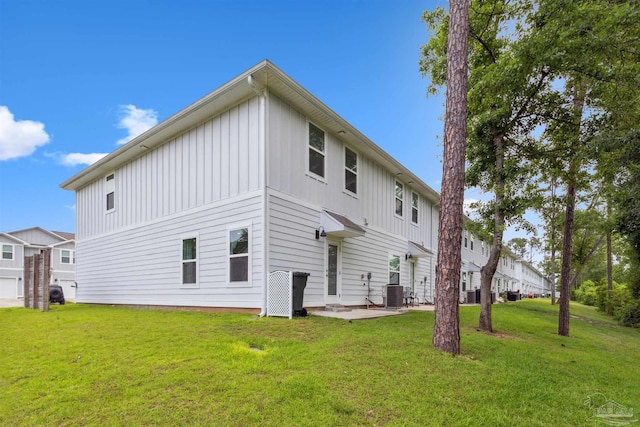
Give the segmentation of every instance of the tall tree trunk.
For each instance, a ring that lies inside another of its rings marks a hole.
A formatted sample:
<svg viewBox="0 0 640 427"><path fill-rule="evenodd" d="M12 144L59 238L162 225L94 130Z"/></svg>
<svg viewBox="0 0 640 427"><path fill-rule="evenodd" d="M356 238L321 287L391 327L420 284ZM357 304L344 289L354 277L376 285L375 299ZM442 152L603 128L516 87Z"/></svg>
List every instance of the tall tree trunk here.
<svg viewBox="0 0 640 427"><path fill-rule="evenodd" d="M608 299L607 312L610 316L612 313L612 298L613 290L612 267L612 238L611 233L608 229L606 237L607 251L607 273L608 295Z"/></svg>
<svg viewBox="0 0 640 427"><path fill-rule="evenodd" d="M459 311L459 290L461 263L461 246L463 219L464 185L466 143L466 133L468 66L467 61L469 26L469 14L470 0L451 0L447 47L447 71L446 104L444 134L443 171L441 195L441 213L439 225L435 305L435 320L432 346L455 356L460 353Z"/></svg>
<svg viewBox="0 0 640 427"><path fill-rule="evenodd" d="M568 185L567 192L567 200L563 238L562 262L561 273L561 285L559 305L559 319L558 334L564 336L569 336L569 313L570 291L572 279L571 268L574 215L575 208L576 186L572 180ZM572 178L578 170L575 166L575 161L572 160L569 173Z"/></svg>
<svg viewBox="0 0 640 427"><path fill-rule="evenodd" d="M569 165L567 181L567 200L563 238L563 244L561 274L561 291L559 313L558 334L564 336L569 336L569 330L570 316L569 312L570 300L570 291L573 280L571 272L571 268L574 222L575 203L577 187L577 183L581 151L580 129L586 91L586 84L576 83L573 88L574 92L573 97L573 107L576 127Z"/></svg>
<svg viewBox="0 0 640 427"><path fill-rule="evenodd" d="M555 257L556 253L555 224L555 215L556 211L555 202L555 198L556 178L552 176L551 183L552 209L551 216L551 279L552 283L551 302L552 306L556 304L556 269L556 261Z"/></svg>
<svg viewBox="0 0 640 427"><path fill-rule="evenodd" d="M505 223L503 205L505 187L504 174L504 134L498 133L493 135L493 146L496 155L495 166L495 173L496 179L495 186L494 227L493 240L491 245L489 258L486 263L481 269L481 299L480 297L481 310L479 320L479 328L484 331L489 332L493 332L492 325L491 309L492 307L492 281L498 266L502 249L503 233Z"/></svg>

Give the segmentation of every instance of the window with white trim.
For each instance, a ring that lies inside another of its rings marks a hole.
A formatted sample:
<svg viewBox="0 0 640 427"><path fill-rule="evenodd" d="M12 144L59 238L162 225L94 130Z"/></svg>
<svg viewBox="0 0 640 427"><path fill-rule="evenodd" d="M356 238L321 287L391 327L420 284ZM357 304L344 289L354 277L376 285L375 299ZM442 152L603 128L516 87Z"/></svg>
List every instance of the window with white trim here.
<svg viewBox="0 0 640 427"><path fill-rule="evenodd" d="M412 223L417 224L418 224L419 216L419 197L417 193L413 192L412 193L412 214L411 219Z"/></svg>
<svg viewBox="0 0 640 427"><path fill-rule="evenodd" d="M60 251L61 255L60 262L63 264L75 264L75 251L71 250L62 250Z"/></svg>
<svg viewBox="0 0 640 427"><path fill-rule="evenodd" d="M468 246L468 232L466 231L464 231L464 247L467 248Z"/></svg>
<svg viewBox="0 0 640 427"><path fill-rule="evenodd" d="M403 216L403 200L404 188L403 184L397 181L395 183L395 214L401 217Z"/></svg>
<svg viewBox="0 0 640 427"><path fill-rule="evenodd" d="M245 284L249 283L250 265L250 231L249 227L242 227L229 230L229 246L229 283L234 284Z"/></svg>
<svg viewBox="0 0 640 427"><path fill-rule="evenodd" d="M462 272L462 291L466 291L467 287L467 274L466 272Z"/></svg>
<svg viewBox="0 0 640 427"><path fill-rule="evenodd" d="M182 238L182 285L197 285L198 281L198 238L194 236L195 237Z"/></svg>
<svg viewBox="0 0 640 427"><path fill-rule="evenodd" d="M474 238L473 234L471 234L470 239L470 250L473 251L474 249Z"/></svg>
<svg viewBox="0 0 640 427"><path fill-rule="evenodd" d="M106 184L105 188L106 198L106 210L107 212L111 211L115 209L115 173L112 173L105 178Z"/></svg>
<svg viewBox="0 0 640 427"><path fill-rule="evenodd" d="M358 158L356 153L349 149L350 148L345 147L345 190L349 191L350 193L357 194L357 168Z"/></svg>
<svg viewBox="0 0 640 427"><path fill-rule="evenodd" d="M324 179L325 177L325 132L310 122L308 124L308 143L309 147L308 160L308 166L309 172Z"/></svg>
<svg viewBox="0 0 640 427"><path fill-rule="evenodd" d="M400 285L400 257L397 255L390 255L389 260L389 280L388 284L396 285Z"/></svg>
<svg viewBox="0 0 640 427"><path fill-rule="evenodd" d="M5 260L13 260L14 258L14 245L7 244L3 244L2 247L2 259Z"/></svg>

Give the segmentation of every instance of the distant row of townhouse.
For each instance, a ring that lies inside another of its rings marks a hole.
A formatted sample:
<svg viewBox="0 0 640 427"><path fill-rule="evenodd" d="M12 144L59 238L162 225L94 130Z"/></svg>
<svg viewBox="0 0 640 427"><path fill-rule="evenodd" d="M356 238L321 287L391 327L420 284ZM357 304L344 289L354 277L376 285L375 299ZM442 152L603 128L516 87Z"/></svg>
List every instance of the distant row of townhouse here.
<svg viewBox="0 0 640 427"><path fill-rule="evenodd" d="M266 312L268 273L279 270L310 273L303 301L308 308L329 305L361 306L370 302L381 304L387 284L399 284L411 288L421 301L433 301L440 194L266 59L61 184L63 188L76 192L77 302L112 304L209 307ZM541 274L506 251L494 281L494 291L513 290L544 292L545 286ZM467 232L463 249L462 291L479 287L479 269L489 255L486 245ZM523 271L535 271L539 278L531 279ZM435 159L428 167L440 167Z"/></svg>
<svg viewBox="0 0 640 427"><path fill-rule="evenodd" d="M62 286L66 298L71 300L75 299L75 235L72 233L44 230L40 226L16 231L0 233L0 244L2 251L0 259L0 298L14 299L23 297L24 289L23 273L24 269L24 258L40 253L45 249L50 249L51 282Z"/></svg>

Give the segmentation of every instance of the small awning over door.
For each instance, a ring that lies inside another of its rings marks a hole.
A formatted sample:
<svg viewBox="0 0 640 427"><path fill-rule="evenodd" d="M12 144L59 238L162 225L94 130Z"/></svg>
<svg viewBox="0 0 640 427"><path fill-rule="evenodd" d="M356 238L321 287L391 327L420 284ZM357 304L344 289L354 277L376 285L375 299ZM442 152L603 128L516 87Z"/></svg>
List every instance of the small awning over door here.
<svg viewBox="0 0 640 427"><path fill-rule="evenodd" d="M407 257L416 258L423 257L427 257L433 255L433 251L415 242L409 241L408 244Z"/></svg>
<svg viewBox="0 0 640 427"><path fill-rule="evenodd" d="M466 263L466 270L469 272L479 272L481 271L481 267L476 264L472 262L468 262L470 263Z"/></svg>
<svg viewBox="0 0 640 427"><path fill-rule="evenodd" d="M341 238L356 237L362 236L366 233L364 229L347 218L332 212L326 211L321 212L320 225L324 230L327 235Z"/></svg>

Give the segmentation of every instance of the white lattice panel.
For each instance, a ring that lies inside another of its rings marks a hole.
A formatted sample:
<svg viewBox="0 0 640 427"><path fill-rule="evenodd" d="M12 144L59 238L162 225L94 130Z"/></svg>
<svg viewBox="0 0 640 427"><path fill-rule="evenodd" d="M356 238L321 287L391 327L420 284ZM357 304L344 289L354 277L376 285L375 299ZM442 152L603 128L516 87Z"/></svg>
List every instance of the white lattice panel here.
<svg viewBox="0 0 640 427"><path fill-rule="evenodd" d="M288 271L276 271L269 274L269 279L267 299L267 316L276 316L292 318L292 272Z"/></svg>

